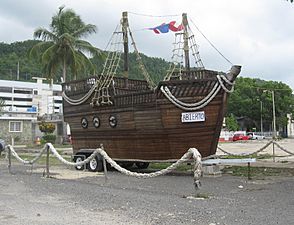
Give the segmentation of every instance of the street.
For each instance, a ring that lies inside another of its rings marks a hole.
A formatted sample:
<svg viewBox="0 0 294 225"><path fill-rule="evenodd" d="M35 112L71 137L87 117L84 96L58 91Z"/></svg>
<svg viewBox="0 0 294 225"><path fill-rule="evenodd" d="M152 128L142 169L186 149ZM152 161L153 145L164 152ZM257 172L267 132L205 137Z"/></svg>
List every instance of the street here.
<svg viewBox="0 0 294 225"><path fill-rule="evenodd" d="M22 225L47 224L126 224L199 224L208 225L219 224L223 225L244 224L257 224L261 225L278 224L292 224L294 219L293 211L294 201L294 177L267 177L258 180L254 179L250 181L243 177L236 177L226 174L216 178L209 178L205 177L201 179L202 187L199 192L204 199L196 199L193 184L193 178L189 175L175 176L169 175L148 179L139 179L123 175L115 171L108 172L109 178L106 182L103 173L94 173L72 170L65 167L54 167L50 168L52 178L43 178L44 168L35 168L31 174L30 167L17 164L13 165L12 170L13 175L9 174L6 161L0 160L0 224Z"/></svg>

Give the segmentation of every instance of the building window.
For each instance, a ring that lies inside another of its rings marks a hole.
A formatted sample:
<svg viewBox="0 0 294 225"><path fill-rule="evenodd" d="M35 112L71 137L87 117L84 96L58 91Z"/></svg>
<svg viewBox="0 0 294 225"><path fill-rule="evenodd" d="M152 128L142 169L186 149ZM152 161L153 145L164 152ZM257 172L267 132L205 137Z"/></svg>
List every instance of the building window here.
<svg viewBox="0 0 294 225"><path fill-rule="evenodd" d="M23 125L22 121L9 121L9 132L22 132L22 125Z"/></svg>

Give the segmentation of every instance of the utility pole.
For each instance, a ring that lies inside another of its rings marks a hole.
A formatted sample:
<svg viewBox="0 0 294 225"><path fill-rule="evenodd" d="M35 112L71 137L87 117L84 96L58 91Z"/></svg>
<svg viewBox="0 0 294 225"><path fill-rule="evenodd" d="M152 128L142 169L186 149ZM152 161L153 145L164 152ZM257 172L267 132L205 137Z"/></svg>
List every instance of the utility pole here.
<svg viewBox="0 0 294 225"><path fill-rule="evenodd" d="M263 133L263 119L262 115L263 111L263 104L261 100L260 101L260 108L261 106L260 110L261 116L260 121L261 119L260 123L261 122L260 126L261 136Z"/></svg>
<svg viewBox="0 0 294 225"><path fill-rule="evenodd" d="M19 80L19 62L18 60L17 67L17 80Z"/></svg>
<svg viewBox="0 0 294 225"><path fill-rule="evenodd" d="M276 124L275 109L275 101L274 92L272 89L272 101L273 107L272 105L273 109L273 133L274 131L273 135L273 139L276 139Z"/></svg>

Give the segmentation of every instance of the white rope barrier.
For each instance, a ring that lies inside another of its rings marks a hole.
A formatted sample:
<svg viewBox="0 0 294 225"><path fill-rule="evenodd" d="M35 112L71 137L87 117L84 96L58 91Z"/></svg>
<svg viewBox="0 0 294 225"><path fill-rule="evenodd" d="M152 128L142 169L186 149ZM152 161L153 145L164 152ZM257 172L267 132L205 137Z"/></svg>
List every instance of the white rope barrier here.
<svg viewBox="0 0 294 225"><path fill-rule="evenodd" d="M151 178L162 175L166 174L174 170L181 164L188 161L189 161L192 157L195 163L194 166L194 182L195 188L200 188L200 180L202 168L201 161L201 156L196 148L190 148L179 160L168 167L159 171L151 173L139 173L130 171L123 168L114 161L108 155L103 149L104 148L99 148L95 149L93 153L89 157L82 161L78 162L72 162L68 161L61 156L51 143L46 143L43 148L41 152L34 159L29 161L21 159L15 151L11 145L7 145L7 148L18 161L24 164L32 164L36 162L42 155L46 150L50 150L55 157L64 164L72 166L80 166L90 162L94 158L99 154L104 157L105 160L113 167L120 172L124 174L129 176L133 176L139 178Z"/></svg>
<svg viewBox="0 0 294 225"><path fill-rule="evenodd" d="M16 159L18 161L21 163L26 164L24 165L28 164L32 165L33 164L40 159L44 152L46 151L47 147L46 145L44 146L36 157L31 160L25 160L20 157L19 156L11 145L7 145L6 147L11 151L11 153ZM7 158L7 153L6 156Z"/></svg>

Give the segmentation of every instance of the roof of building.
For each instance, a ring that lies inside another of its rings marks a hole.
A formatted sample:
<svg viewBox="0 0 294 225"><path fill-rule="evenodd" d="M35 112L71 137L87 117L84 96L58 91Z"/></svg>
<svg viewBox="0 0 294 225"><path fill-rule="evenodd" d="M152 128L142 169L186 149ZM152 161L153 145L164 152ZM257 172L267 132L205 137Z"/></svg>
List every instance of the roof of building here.
<svg viewBox="0 0 294 225"><path fill-rule="evenodd" d="M49 84L43 83L42 84L35 82L26 82L22 81L6 80L0 80L0 86L2 87L6 87L23 88L34 89L38 89L39 86L42 85L42 89L45 90L61 91L62 89L61 85L59 84L54 84L50 86Z"/></svg>

